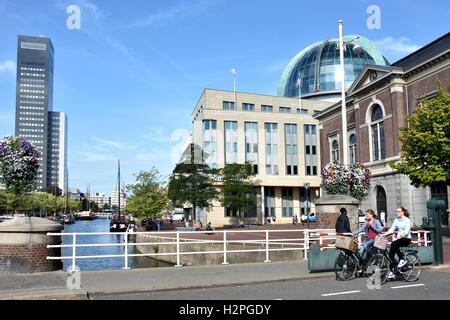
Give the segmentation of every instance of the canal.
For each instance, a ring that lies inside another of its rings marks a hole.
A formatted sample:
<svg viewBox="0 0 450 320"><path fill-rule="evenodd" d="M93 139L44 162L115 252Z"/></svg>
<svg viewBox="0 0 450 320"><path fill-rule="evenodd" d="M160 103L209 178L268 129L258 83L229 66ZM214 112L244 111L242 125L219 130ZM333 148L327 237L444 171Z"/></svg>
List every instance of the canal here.
<svg viewBox="0 0 450 320"><path fill-rule="evenodd" d="M76 265L81 271L122 269L124 266L124 258L94 258L92 259L76 259ZM109 232L109 219L103 218L99 218L89 221L78 220L73 224L66 224L64 227L64 233L83 232L89 233L92 232ZM81 247L76 249L76 256L82 256L109 255L119 255L124 254L124 246L103 246L101 247ZM123 243L123 235L108 234L106 235L95 235L77 236L76 244L104 244ZM155 260L149 257L128 257L128 267L133 268L165 267L174 265ZM72 244L72 236L62 236L62 245ZM72 263L72 259L63 259L63 268L65 272ZM68 247L61 250L63 256L72 256L72 248ZM135 246L129 246L128 251L129 254L140 253L136 251ZM134 242L134 237L130 236L129 242Z"/></svg>

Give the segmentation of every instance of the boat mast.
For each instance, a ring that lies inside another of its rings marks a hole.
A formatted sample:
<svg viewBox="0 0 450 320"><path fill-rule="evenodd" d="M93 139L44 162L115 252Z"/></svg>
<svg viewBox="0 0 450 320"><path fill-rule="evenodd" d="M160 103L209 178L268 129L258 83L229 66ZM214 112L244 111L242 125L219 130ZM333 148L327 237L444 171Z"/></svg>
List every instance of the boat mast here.
<svg viewBox="0 0 450 320"><path fill-rule="evenodd" d="M118 161L118 201L119 217L121 212L120 207L120 158Z"/></svg>

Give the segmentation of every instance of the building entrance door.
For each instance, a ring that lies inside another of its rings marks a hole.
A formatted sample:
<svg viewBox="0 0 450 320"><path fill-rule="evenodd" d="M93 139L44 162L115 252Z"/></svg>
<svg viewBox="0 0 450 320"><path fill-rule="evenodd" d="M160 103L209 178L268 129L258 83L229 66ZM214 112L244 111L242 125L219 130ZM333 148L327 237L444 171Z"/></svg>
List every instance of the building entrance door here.
<svg viewBox="0 0 450 320"><path fill-rule="evenodd" d="M386 194L384 188L381 186L377 186L376 204L377 206L376 211L379 218L380 216L380 212L383 210L385 213L385 219L386 223L388 220L387 213L387 209Z"/></svg>
<svg viewBox="0 0 450 320"><path fill-rule="evenodd" d="M449 218L448 211L449 210L448 199L447 186L445 183L441 182L442 183L434 183L430 185L431 193L431 198L435 198L439 200L444 200L446 206L446 210L443 210L442 217L442 224L448 226L449 222Z"/></svg>

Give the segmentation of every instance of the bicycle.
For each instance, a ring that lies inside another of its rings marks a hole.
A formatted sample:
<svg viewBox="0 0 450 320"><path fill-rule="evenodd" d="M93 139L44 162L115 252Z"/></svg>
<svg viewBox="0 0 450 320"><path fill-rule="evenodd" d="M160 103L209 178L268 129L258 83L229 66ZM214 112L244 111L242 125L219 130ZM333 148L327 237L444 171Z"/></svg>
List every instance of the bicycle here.
<svg viewBox="0 0 450 320"><path fill-rule="evenodd" d="M371 260L370 259L364 260L360 255L356 247L355 251L343 248L339 248L341 251L337 258L336 257L334 268L337 279L342 281L346 281L354 279L358 270L362 270L361 276L367 268L371 265L367 263ZM352 236L354 240L357 237Z"/></svg>
<svg viewBox="0 0 450 320"><path fill-rule="evenodd" d="M379 237L384 240L379 242L375 241L374 247L378 248L377 252L372 256L367 265L372 265L376 267L371 269L368 273L369 277L378 272L380 276L380 284L386 283L390 271L392 271L397 276L401 276L405 281L410 282L418 280L421 270L421 264L420 259L416 253L407 249L401 248L402 252L406 252L404 258L406 264L399 268L395 262L391 260L391 259L386 248L387 240L385 237Z"/></svg>

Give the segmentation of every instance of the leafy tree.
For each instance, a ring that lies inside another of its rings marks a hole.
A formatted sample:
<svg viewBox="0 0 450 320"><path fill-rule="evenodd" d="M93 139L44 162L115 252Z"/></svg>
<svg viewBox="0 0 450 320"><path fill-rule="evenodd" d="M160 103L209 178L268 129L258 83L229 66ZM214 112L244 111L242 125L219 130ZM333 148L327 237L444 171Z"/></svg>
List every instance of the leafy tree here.
<svg viewBox="0 0 450 320"><path fill-rule="evenodd" d="M223 187L220 192L220 199L222 207L234 209L239 211L239 217L242 217L242 213L247 209L256 206L256 200L254 183L251 178L256 175L255 174L252 169L252 165L247 162L244 164L236 164L238 163L227 164L221 171Z"/></svg>
<svg viewBox="0 0 450 320"><path fill-rule="evenodd" d="M162 216L165 210L171 209L170 208L169 200L167 196L167 190L164 182L158 170L154 167L149 171L141 171L136 175L136 184L131 184L126 186L127 190L132 194L127 200L127 207L125 208L125 212L139 218L154 218Z"/></svg>
<svg viewBox="0 0 450 320"><path fill-rule="evenodd" d="M103 210L107 210L111 208L110 207L108 203L105 203L103 206Z"/></svg>
<svg viewBox="0 0 450 320"><path fill-rule="evenodd" d="M403 127L399 129L402 134L399 139L402 143L402 152L400 160L397 164L393 160L388 164L400 173L408 175L413 186L418 187L424 187L434 182L450 182L450 95L447 88L437 81L438 90L436 96L431 99L425 99L419 102L419 107L414 111L412 116L403 115L410 122L410 127Z"/></svg>
<svg viewBox="0 0 450 320"><path fill-rule="evenodd" d="M193 205L193 220L197 219L195 211L197 207L202 208L210 209L214 200L218 198L218 192L214 186L213 187L214 177L219 172L205 164L187 163L178 163L175 168L170 178L168 189L168 197L173 201L182 204L187 202Z"/></svg>
<svg viewBox="0 0 450 320"><path fill-rule="evenodd" d="M35 180L39 166L38 161L40 154L27 140L19 137L14 138L9 136L3 138L2 142L0 144L0 184L2 184L7 192L19 196L23 195L31 191L35 188L36 182Z"/></svg>

